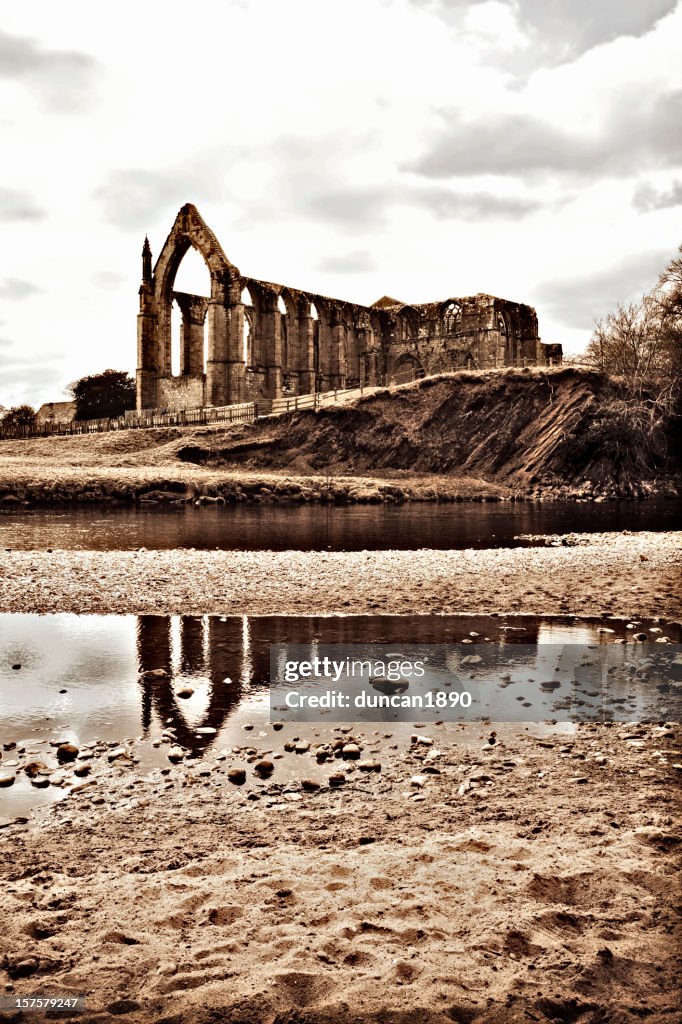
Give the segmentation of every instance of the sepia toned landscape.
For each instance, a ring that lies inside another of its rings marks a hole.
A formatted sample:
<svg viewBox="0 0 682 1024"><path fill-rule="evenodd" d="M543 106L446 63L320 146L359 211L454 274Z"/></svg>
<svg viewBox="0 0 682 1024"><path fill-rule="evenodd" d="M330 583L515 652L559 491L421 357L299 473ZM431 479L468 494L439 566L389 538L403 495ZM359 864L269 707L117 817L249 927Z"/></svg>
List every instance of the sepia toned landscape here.
<svg viewBox="0 0 682 1024"><path fill-rule="evenodd" d="M5 7L0 33L0 225L0 972L0 1021L176 1024L674 1024L682 1001L682 248L679 235L682 0L590 4L511 0L202 0L102 7L77 0Z"/></svg>

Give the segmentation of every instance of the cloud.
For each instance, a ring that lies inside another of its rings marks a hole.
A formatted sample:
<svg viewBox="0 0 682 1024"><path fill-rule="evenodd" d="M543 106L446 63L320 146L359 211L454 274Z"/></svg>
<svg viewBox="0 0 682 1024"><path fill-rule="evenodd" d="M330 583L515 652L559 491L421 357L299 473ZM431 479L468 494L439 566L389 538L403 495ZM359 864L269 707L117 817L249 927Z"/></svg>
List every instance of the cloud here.
<svg viewBox="0 0 682 1024"><path fill-rule="evenodd" d="M318 193L299 194L294 200L294 205L300 212L320 218L329 223L338 224L344 227L369 226L383 221L388 209L395 198L395 192L382 186L360 187L348 186Z"/></svg>
<svg viewBox="0 0 682 1024"><path fill-rule="evenodd" d="M93 56L75 51L59 51L45 48L29 37L14 36L0 30L0 77L24 83L37 94L44 106L56 112L68 113L81 110L89 106L93 96L94 73L98 65Z"/></svg>
<svg viewBox="0 0 682 1024"><path fill-rule="evenodd" d="M638 186L633 196L632 204L635 209L643 213L682 205L682 181L676 180L668 190L658 191L651 185L647 183L643 183Z"/></svg>
<svg viewBox="0 0 682 1024"><path fill-rule="evenodd" d="M95 287L107 290L116 288L125 281L124 275L111 271L98 271L93 274L91 280Z"/></svg>
<svg viewBox="0 0 682 1024"><path fill-rule="evenodd" d="M539 198L524 196L507 196L485 191L456 191L444 186L421 183L396 174L386 183L366 186L341 182L334 183L330 188L318 190L310 182L306 188L290 188L290 170L287 164L279 168L276 181L270 190L280 198L278 212L296 217L314 217L316 221L330 224L335 229L354 231L385 225L394 207L425 211L440 219L464 220L519 219L537 211L544 205ZM263 212L263 206L253 210L252 218Z"/></svg>
<svg viewBox="0 0 682 1024"><path fill-rule="evenodd" d="M541 200L519 196L504 196L485 191L471 192L456 192L435 186L429 188L415 189L410 196L410 203L428 210L437 217L476 221L502 219L518 220L542 209L545 205Z"/></svg>
<svg viewBox="0 0 682 1024"><path fill-rule="evenodd" d="M335 273L369 273L377 269L377 265L370 253L364 250L358 250L344 254L336 254L325 258L318 263L317 269L324 272Z"/></svg>
<svg viewBox="0 0 682 1024"><path fill-rule="evenodd" d="M18 278L8 277L0 285L0 297L10 300L22 300L30 296L41 292L43 289L32 283Z"/></svg>
<svg viewBox="0 0 682 1024"><path fill-rule="evenodd" d="M0 337L0 348L8 348L12 347L13 343L10 339Z"/></svg>
<svg viewBox="0 0 682 1024"><path fill-rule="evenodd" d="M41 220L46 216L45 211L39 206L27 191L23 190L0 187L0 222Z"/></svg>
<svg viewBox="0 0 682 1024"><path fill-rule="evenodd" d="M461 111L449 111L442 116L445 126L424 154L406 168L429 178L445 178L483 174L527 176L542 174L595 178L601 175L622 176L640 171L646 167L678 166L682 161L682 133L678 130L682 117L682 89L661 95L646 95L623 92L607 114L598 132L580 134L568 131L528 114L492 114L466 121Z"/></svg>
<svg viewBox="0 0 682 1024"><path fill-rule="evenodd" d="M631 3L620 0L572 0L568 3L564 0L517 0L519 25L534 34L557 56L565 59L575 57L598 45L610 42L622 36L638 37L646 33L663 17L675 9L677 0L641 0Z"/></svg>
<svg viewBox="0 0 682 1024"><path fill-rule="evenodd" d="M177 212L188 200L200 206L201 202L221 199L224 195L224 184L222 172L215 170L207 160L197 159L196 163L159 172L137 169L121 169L113 171L106 182L94 191L93 196L99 203L106 221L124 230L135 230L139 232L156 223L161 216L167 216L168 208Z"/></svg>
<svg viewBox="0 0 682 1024"><path fill-rule="evenodd" d="M37 353L32 359L18 360L2 364L2 380L6 395L4 400L6 405L14 405L26 402L35 406L39 404L35 394L46 393L50 389L59 394L63 388L63 369L59 362L52 361L55 357Z"/></svg>
<svg viewBox="0 0 682 1024"><path fill-rule="evenodd" d="M488 0L411 0L414 5L438 15L460 31L467 22L476 24L480 18L472 18L470 12L480 8L488 8L492 16L496 7L506 6L514 17L519 30L528 39L517 70L522 70L529 66L551 66L571 60L596 47L624 36L639 37L645 34L662 18L675 9L678 0L637 0L631 3L618 0L509 0L493 3Z"/></svg>
<svg viewBox="0 0 682 1024"><path fill-rule="evenodd" d="M553 318L568 328L590 329L595 321L614 309L619 302L628 302L638 298L655 284L661 271L670 259L670 250L656 250L626 256L616 265L607 269L555 282L547 282L539 286L536 296L538 305L542 305Z"/></svg>

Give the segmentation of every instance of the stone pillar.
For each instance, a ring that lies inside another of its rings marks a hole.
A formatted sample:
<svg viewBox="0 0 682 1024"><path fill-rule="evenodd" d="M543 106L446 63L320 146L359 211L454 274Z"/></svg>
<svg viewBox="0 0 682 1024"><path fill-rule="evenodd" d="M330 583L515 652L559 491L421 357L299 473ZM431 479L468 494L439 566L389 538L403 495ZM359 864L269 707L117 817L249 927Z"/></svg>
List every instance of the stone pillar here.
<svg viewBox="0 0 682 1024"><path fill-rule="evenodd" d="M227 321L228 348L227 353L227 382L228 404L238 404L246 401L246 365L244 359L244 327L245 317L244 306L241 301L239 281L235 281L230 286L228 294L228 304L226 309Z"/></svg>
<svg viewBox="0 0 682 1024"><path fill-rule="evenodd" d="M156 384L159 373L158 356L158 326L154 299L150 287L144 284L140 289L140 311L137 318L137 342L136 403L137 413L157 406Z"/></svg>
<svg viewBox="0 0 682 1024"><path fill-rule="evenodd" d="M184 293L174 293L174 297L177 301L182 313L181 346L181 356L180 371L181 375L202 375L204 371L204 325L209 301L205 297L191 295Z"/></svg>
<svg viewBox="0 0 682 1024"><path fill-rule="evenodd" d="M208 339L208 356L206 366L206 379L204 393L204 404L211 406L224 406L229 404L228 374L227 370L229 355L229 317L227 305L229 298L226 282L212 276L211 297L208 303L207 319Z"/></svg>
<svg viewBox="0 0 682 1024"><path fill-rule="evenodd" d="M341 389L345 386L346 370L345 344L346 340L346 329L345 324L336 322L332 328L332 354L331 377L331 389L337 388Z"/></svg>
<svg viewBox="0 0 682 1024"><path fill-rule="evenodd" d="M265 381L266 397L274 399L282 396L282 370L280 320L280 315L277 304L277 294L268 292L262 296L260 315L261 341L261 350L263 363L265 371Z"/></svg>
<svg viewBox="0 0 682 1024"><path fill-rule="evenodd" d="M314 322L310 314L310 305L305 299L300 305L298 313L298 340L299 394L311 394L315 392L314 340Z"/></svg>

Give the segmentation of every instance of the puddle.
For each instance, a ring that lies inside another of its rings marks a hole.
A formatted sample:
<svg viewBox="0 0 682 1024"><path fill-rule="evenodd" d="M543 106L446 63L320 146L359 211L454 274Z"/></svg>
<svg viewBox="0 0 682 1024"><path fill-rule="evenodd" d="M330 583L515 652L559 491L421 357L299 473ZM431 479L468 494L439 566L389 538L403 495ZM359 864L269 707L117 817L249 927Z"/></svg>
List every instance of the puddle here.
<svg viewBox="0 0 682 1024"><path fill-rule="evenodd" d="M660 630L677 645L682 639L680 624L644 621L633 624L623 620L485 616L359 616L337 617L100 616L0 614L0 776L17 772L16 783L0 790L0 814L19 814L62 797L66 791L58 785L37 789L21 770L26 761L39 760L57 768L53 743L70 740L85 754L97 743L131 742L140 772L167 765L168 744L159 745L166 729L193 760L251 742L260 749L275 742L269 710L270 644L306 644L313 650L324 644L469 644L468 651L511 652L536 644L606 644L631 640L635 631ZM614 719L635 720L647 707L646 682L633 680L627 701L610 711ZM277 745L305 731L306 738L330 736L334 723L287 723L277 733ZM362 723L366 733L390 731L394 743L406 742L413 725L403 720L385 723ZM447 722L438 727L463 743L477 741L482 726ZM510 695L505 716L515 713L513 729L525 728L523 704ZM296 774L296 756L290 755L282 768ZM627 642L620 647L625 656L643 645ZM549 727L538 724L528 728L539 731ZM178 696L183 687L191 696Z"/></svg>

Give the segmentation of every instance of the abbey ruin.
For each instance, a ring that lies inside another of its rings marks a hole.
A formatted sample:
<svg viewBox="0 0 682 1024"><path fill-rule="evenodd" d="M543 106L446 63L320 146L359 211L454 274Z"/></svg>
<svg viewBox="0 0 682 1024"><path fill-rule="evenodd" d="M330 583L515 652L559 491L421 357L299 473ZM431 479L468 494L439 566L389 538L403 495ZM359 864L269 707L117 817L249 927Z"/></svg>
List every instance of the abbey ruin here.
<svg viewBox="0 0 682 1024"><path fill-rule="evenodd" d="M154 268L149 243L145 238L138 321L137 410L181 410L308 394L357 386L406 382L428 374L462 368L478 369L508 366L550 365L561 361L561 346L540 343L536 313L532 307L483 294L412 306L385 296L369 307L243 276L227 258L219 242L193 205L187 203L179 212ZM181 262L191 245L202 255L210 274L211 298L174 291L174 281ZM174 302L182 312L179 374L172 373L171 316Z"/></svg>

